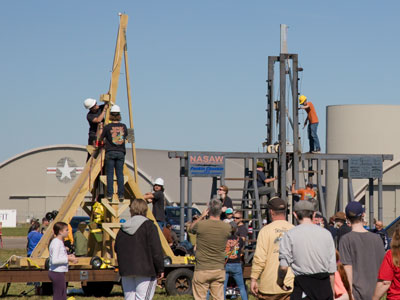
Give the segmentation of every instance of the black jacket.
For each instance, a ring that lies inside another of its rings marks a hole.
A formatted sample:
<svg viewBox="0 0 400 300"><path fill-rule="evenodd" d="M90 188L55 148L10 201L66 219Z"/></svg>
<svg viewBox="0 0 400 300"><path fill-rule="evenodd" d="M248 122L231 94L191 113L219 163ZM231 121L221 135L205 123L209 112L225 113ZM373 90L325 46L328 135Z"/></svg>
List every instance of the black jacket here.
<svg viewBox="0 0 400 300"><path fill-rule="evenodd" d="M119 272L121 276L129 276L134 275L139 276L152 277L156 276L164 271L164 265L163 252L159 236L155 224L149 220L145 220L140 226L133 235L126 233L122 226L117 235L115 245L115 249L117 256Z"/></svg>

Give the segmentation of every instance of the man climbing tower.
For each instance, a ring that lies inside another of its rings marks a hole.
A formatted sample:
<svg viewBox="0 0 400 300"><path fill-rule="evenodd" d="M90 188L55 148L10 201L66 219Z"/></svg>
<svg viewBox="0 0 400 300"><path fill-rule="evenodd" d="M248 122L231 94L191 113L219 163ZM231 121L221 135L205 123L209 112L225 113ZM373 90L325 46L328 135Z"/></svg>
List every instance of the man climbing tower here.
<svg viewBox="0 0 400 300"><path fill-rule="evenodd" d="M306 126L308 122L308 136L310 148L310 153L319 153L321 150L317 132L319 122L315 108L312 102L308 101L307 102L307 97L303 95L302 94L299 98L299 102L301 106L298 108L303 109L307 112L307 117L304 124L304 129Z"/></svg>

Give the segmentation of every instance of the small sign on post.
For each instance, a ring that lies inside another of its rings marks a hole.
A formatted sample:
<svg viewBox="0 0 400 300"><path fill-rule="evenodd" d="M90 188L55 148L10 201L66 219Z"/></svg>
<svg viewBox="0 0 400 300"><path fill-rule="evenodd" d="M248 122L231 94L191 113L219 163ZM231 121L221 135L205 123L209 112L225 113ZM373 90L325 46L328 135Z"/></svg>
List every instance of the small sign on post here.
<svg viewBox="0 0 400 300"><path fill-rule="evenodd" d="M364 156L357 156L353 157L350 157L348 161L347 168L344 168L345 170L347 169L347 174L344 173L345 177L349 177L353 179L357 179L382 178L383 174L383 164L381 156L372 156L368 157Z"/></svg>
<svg viewBox="0 0 400 300"><path fill-rule="evenodd" d="M215 154L206 154L202 153L190 152L188 155L188 177L215 177L224 176L225 172L225 158L223 155Z"/></svg>

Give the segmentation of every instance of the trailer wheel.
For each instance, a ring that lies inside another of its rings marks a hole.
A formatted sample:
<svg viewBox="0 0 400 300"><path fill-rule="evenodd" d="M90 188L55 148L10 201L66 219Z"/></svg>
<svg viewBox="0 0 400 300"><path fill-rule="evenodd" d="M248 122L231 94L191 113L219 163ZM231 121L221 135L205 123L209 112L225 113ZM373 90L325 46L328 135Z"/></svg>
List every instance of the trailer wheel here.
<svg viewBox="0 0 400 300"><path fill-rule="evenodd" d="M87 282L86 286L82 285L82 289L84 292L86 296L105 297L109 296L113 288L114 284L113 282Z"/></svg>
<svg viewBox="0 0 400 300"><path fill-rule="evenodd" d="M192 285L193 271L187 268L179 268L175 270L174 270L167 275L165 286L167 291L168 295L180 295L191 294L192 292Z"/></svg>

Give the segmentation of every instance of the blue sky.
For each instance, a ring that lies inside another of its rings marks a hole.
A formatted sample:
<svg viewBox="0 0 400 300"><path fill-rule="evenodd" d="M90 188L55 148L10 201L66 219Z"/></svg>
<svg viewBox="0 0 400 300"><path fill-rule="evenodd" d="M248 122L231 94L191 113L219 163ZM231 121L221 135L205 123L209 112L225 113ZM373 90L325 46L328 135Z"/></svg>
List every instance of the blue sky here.
<svg viewBox="0 0 400 300"><path fill-rule="evenodd" d="M279 24L289 24L289 52L298 53L303 72L300 90L316 105L320 120L319 135L323 146L325 142L325 110L327 105L344 104L398 104L399 61L396 56L400 51L398 14L400 6L399 1L240 1L236 0L170 1L31 1L1 0L0 5L0 66L1 98L4 129L0 131L1 146L0 161L32 148L55 144L86 144L88 127L82 102L87 97L97 98L108 91L117 30L119 21L118 11L130 15L127 34L137 147L158 149L228 151L259 151L265 138L266 78L267 56L279 54ZM126 92L124 80L120 80L117 101L124 111L123 118L128 124Z"/></svg>

